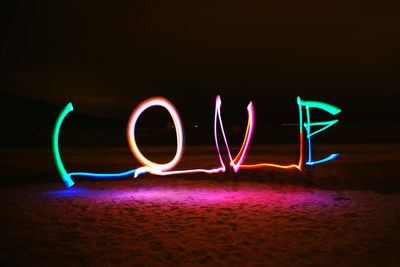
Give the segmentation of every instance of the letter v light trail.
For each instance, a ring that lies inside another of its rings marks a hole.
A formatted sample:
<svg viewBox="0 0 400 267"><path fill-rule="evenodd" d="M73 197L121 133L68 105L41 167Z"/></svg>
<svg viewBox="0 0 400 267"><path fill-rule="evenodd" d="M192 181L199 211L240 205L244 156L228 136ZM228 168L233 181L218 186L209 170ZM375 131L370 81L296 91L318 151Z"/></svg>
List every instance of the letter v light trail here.
<svg viewBox="0 0 400 267"><path fill-rule="evenodd" d="M249 149L254 130L255 122L255 114L252 102L247 106L248 119L246 131L241 147L237 155L233 159L223 124L221 113L221 108L222 102L220 96L216 96L216 101L214 117L214 138L220 164L220 166L210 169L202 169L172 170L180 160L183 152L183 127L178 113L173 104L166 99L161 97L155 97L147 99L137 106L130 117L127 129L127 136L129 145L134 155L144 166L123 172L113 173L67 172L62 162L59 150L59 135L61 126L66 116L74 110L71 102L61 111L54 128L52 148L56 166L66 186L70 187L74 185L73 176L81 176L93 178L119 178L133 175L137 178L140 174L149 173L156 175L168 175L198 173L203 173L212 174L226 171L226 167L223 161L218 140L218 126L219 126L228 155L230 161L230 165L236 173L241 169L251 169L271 167L285 169L297 169L301 171L303 166L303 127L306 129L306 136L308 143L308 158L307 165L313 165L325 162L335 158L340 154L335 153L323 159L315 161L312 160L312 154L311 137L335 124L338 120L319 122L311 122L310 115L310 108L318 108L328 112L332 115L338 114L341 110L334 106L326 103L315 101L306 101L302 100L298 96L297 101L299 112L299 143L300 147L299 152L299 159L297 164L283 165L269 163L247 164L243 164ZM135 132L136 123L142 113L149 108L155 106L160 106L166 109L172 117L176 131L177 143L177 150L173 159L169 162L165 164L158 164L151 161L144 157L136 143ZM303 107L306 109L306 121L303 126ZM315 126L324 126L313 132L310 129Z"/></svg>

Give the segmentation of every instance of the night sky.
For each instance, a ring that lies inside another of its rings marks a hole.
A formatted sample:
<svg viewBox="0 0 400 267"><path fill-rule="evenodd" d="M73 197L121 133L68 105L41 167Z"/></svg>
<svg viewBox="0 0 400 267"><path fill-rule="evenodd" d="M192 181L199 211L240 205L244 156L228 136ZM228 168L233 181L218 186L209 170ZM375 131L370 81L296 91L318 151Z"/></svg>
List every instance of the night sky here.
<svg viewBox="0 0 400 267"><path fill-rule="evenodd" d="M167 97L187 114L212 111L215 95L221 94L225 104L244 109L249 100L254 100L257 112L296 109L296 96L324 101L337 105L350 113L370 113L375 110L397 119L397 100L400 96L400 23L399 8L395 1L231 1L99 1L85 0L45 1L7 0L3 6L0 33L0 87L16 94L44 100L62 106L71 100L81 112L109 117L126 118L137 103L148 97L159 95Z"/></svg>

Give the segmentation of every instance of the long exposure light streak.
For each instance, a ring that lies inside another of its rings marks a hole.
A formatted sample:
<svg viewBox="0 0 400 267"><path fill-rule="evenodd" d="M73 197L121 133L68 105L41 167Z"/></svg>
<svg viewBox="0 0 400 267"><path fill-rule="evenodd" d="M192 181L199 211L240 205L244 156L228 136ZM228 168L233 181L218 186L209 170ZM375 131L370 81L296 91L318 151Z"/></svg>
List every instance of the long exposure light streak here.
<svg viewBox="0 0 400 267"><path fill-rule="evenodd" d="M302 108L299 102L300 97L298 97L297 100L299 111L299 138L300 138L299 142L300 146L299 151L299 159L297 164L282 165L278 164L270 163L262 163L247 165L241 165L240 168L245 169L250 169L263 168L270 167L284 169L297 169L301 171L302 170L303 162L303 140L302 119L303 121L302 114Z"/></svg>
<svg viewBox="0 0 400 267"><path fill-rule="evenodd" d="M144 166L137 169L137 172L135 173L135 177L142 173L149 172L155 174L161 174L175 167L181 158L183 150L183 133L182 124L178 113L173 104L166 99L161 97L154 97L144 101L137 106L133 112L129 120L127 131L127 136L129 145L134 155ZM176 153L173 159L169 162L165 164L160 164L153 162L149 160L141 153L139 148L136 142L135 134L135 130L136 124L141 114L147 109L156 106L160 106L166 109L172 117L176 133L177 143L177 148Z"/></svg>
<svg viewBox="0 0 400 267"><path fill-rule="evenodd" d="M75 184L71 177L66 170L62 162L59 150L59 134L62 123L67 115L72 111L73 111L73 107L72 103L68 103L61 112L58 118L57 118L53 132L52 141L52 148L53 154L55 161L56 166L59 173L62 178L64 183L67 187L71 187Z"/></svg>
<svg viewBox="0 0 400 267"><path fill-rule="evenodd" d="M253 103L251 102L247 105L248 120L245 135L240 149L236 156L233 158L222 120L221 110L222 102L220 96L216 96L216 100L214 116L214 139L220 165L221 166L209 169L200 169L172 170L179 162L183 154L184 144L183 126L178 112L172 103L166 99L161 97L156 97L150 98L144 101L137 106L132 113L129 120L127 130L127 137L129 146L133 154L143 166L127 171L115 173L67 172L62 162L59 150L59 135L61 126L65 118L73 109L72 103L67 104L58 117L54 128L52 148L57 169L67 187L73 186L74 182L71 176L78 176L94 178L120 178L133 175L135 178L144 173L149 173L160 176L181 174L202 173L212 174L226 171L226 167L222 156L218 139L218 128L220 129L231 167L235 173L242 169L268 168L268 167L284 169L297 169L301 171L303 167L303 126L306 130L306 135L308 142L308 158L307 165L313 165L325 162L336 158L339 154L335 153L321 160L313 161L312 156L311 136L323 131L339 121L336 120L317 122L311 122L310 115L310 108L318 108L324 110L333 115L338 114L341 110L334 106L326 103L315 101L305 101L297 96L297 101L299 113L299 159L297 164L293 164L283 165L271 163L244 164L244 162L250 146L254 131L255 123L255 115ZM170 162L163 164L159 164L151 161L142 154L137 144L135 134L135 130L137 122L143 112L150 108L157 106L165 108L171 116L173 121L177 140L177 147L175 155ZM306 111L307 122L303 123L303 106ZM318 130L312 132L310 128L316 126L323 126Z"/></svg>
<svg viewBox="0 0 400 267"><path fill-rule="evenodd" d="M308 101L302 100L298 96L297 100L300 110L303 105L305 107L306 111L307 122L303 124L307 132L308 146L308 161L305 163L308 165L314 165L322 163L333 159L338 157L339 155L338 153L334 153L323 159L316 161L312 161L312 147L311 136L312 136L325 130L333 125L340 120L335 120L319 122L311 122L310 112L310 108L316 108L324 110L332 115L336 115L342 111L335 106L323 102L315 101ZM310 128L314 126L325 126L313 132L312 132Z"/></svg>
<svg viewBox="0 0 400 267"><path fill-rule="evenodd" d="M117 173L101 173L79 172L74 172L68 173L65 168L60 156L59 147L59 135L61 126L65 118L69 113L73 111L73 107L72 103L68 103L61 112L59 116L56 121L55 128L54 126L52 141L53 141L52 146L53 155L55 160L56 167L60 175L61 176L66 187L71 187L76 183L72 180L72 176L80 176L92 178L105 178L109 179L114 178L119 178L130 175L134 174L136 170L134 169L128 171Z"/></svg>
<svg viewBox="0 0 400 267"><path fill-rule="evenodd" d="M173 165L169 163L164 165L160 165L147 160L140 152L135 140L134 132L137 120L143 111L153 106L161 106L167 109L173 119L177 137L177 151L175 157L180 159L183 149L183 132L180 118L173 104L164 98L159 97L147 99L143 102L133 111L128 124L128 130L127 134L129 143L133 153L140 162L146 166L138 168L135 174L135 177L143 173L147 172L158 175L172 175L181 174L202 173L213 174L211 173L225 172L226 168L221 155L218 139L218 120L220 126L224 141L228 154L230 160L230 164L236 173L239 170L241 162L245 159L253 132L254 126L254 109L251 101L247 108L248 112L248 124L244 140L241 148L237 156L233 159L230 151L221 116L221 106L222 102L220 96L216 96L216 102L214 120L214 138L217 151L220 162L220 166L212 169L199 169L177 170L171 171L172 167L177 163Z"/></svg>

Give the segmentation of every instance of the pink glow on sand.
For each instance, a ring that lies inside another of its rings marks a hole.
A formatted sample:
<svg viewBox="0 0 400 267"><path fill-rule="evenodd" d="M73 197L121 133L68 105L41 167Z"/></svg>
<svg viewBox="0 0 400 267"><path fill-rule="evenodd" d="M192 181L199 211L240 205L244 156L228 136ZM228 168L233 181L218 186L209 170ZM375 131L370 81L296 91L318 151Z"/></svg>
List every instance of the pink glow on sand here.
<svg viewBox="0 0 400 267"><path fill-rule="evenodd" d="M217 186L198 186L198 184L193 186L187 185L181 186L175 186L171 185L165 186L138 186L128 189L113 188L109 189L92 189L89 187L76 187L72 189L66 189L50 191L45 194L55 198L76 198L100 201L101 202L124 202L126 201L150 203L154 204L173 203L184 205L220 204L227 205L235 204L258 205L268 205L272 204L281 206L302 205L309 203L318 203L318 205L331 202L331 195L325 192L321 192L313 190L307 191L303 189L281 189L269 187L257 184L253 186L249 185L243 186Z"/></svg>

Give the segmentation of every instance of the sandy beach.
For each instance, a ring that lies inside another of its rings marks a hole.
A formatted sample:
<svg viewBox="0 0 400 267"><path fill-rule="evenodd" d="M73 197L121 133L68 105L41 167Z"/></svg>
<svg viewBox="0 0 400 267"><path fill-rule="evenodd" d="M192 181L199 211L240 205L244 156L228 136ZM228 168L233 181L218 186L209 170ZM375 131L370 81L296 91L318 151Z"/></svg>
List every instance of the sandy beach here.
<svg viewBox="0 0 400 267"><path fill-rule="evenodd" d="M137 179L129 178L118 180L91 180L79 179L74 187L67 190L56 175L54 181L11 184L1 187L1 219L0 266L199 266L203 265L218 266L397 266L400 259L400 195L395 171L378 176L377 172L384 168L385 156L393 159L399 146L376 146L372 151L360 146L355 150L354 145L342 160L321 166L314 171L302 174L268 170L244 171L239 175L206 175L159 177L144 175ZM358 156L380 153L380 157L370 158L372 164L364 169L355 169L363 159ZM204 162L205 153L188 154L187 163ZM77 155L88 154L71 150L63 157L78 161ZM119 150L114 150L113 158L125 158ZM93 163L103 157L93 152ZM99 169L108 167L98 163ZM255 159L262 154L254 153ZM122 165L129 161L119 160ZM386 186L375 187L380 183ZM348 178L347 184L342 180ZM284 152L280 157L285 158Z"/></svg>

